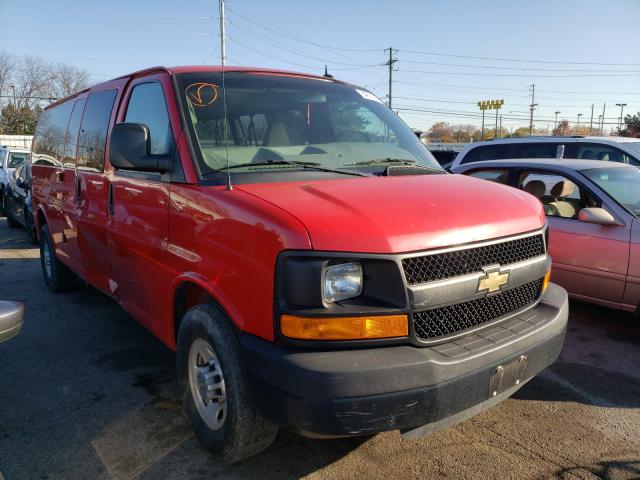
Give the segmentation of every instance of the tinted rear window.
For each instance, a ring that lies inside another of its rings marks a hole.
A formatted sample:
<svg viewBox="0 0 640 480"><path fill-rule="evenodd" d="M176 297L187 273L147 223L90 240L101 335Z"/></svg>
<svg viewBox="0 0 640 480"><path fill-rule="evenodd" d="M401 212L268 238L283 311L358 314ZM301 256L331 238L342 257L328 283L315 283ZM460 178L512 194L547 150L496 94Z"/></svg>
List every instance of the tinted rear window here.
<svg viewBox="0 0 640 480"><path fill-rule="evenodd" d="M558 144L549 142L537 142L535 143L531 143L513 144L512 158L556 158Z"/></svg>
<svg viewBox="0 0 640 480"><path fill-rule="evenodd" d="M47 165L52 166L61 165L64 152L64 146L65 134L73 106L73 102L66 102L42 113L38 122L33 142L33 163L39 165Z"/></svg>
<svg viewBox="0 0 640 480"><path fill-rule="evenodd" d="M92 92L88 98L82 119L81 127L78 145L78 166L87 169L98 171L102 171L104 163L106 140L111 114L117 91L115 90L107 90L109 91Z"/></svg>
<svg viewBox="0 0 640 480"><path fill-rule="evenodd" d="M495 145L491 145L481 146L474 148L465 155L461 162L463 164L480 161L502 159L510 158L509 152L511 145L509 144L497 144Z"/></svg>

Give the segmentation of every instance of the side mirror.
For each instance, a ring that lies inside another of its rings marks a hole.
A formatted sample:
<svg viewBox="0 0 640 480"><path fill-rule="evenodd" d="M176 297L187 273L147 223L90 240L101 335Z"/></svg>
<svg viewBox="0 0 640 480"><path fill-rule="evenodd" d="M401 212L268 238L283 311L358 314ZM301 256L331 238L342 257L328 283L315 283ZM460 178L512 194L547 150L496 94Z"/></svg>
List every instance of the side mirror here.
<svg viewBox="0 0 640 480"><path fill-rule="evenodd" d="M596 224L603 225L617 225L615 218L606 210L602 208L592 207L581 209L578 216L579 221Z"/></svg>
<svg viewBox="0 0 640 480"><path fill-rule="evenodd" d="M135 123L121 123L115 125L112 129L109 146L109 161L114 168L118 169L157 172L163 173L170 169L171 159L169 155L154 155L150 153L150 148L151 144L150 139L149 130L146 125Z"/></svg>
<svg viewBox="0 0 640 480"><path fill-rule="evenodd" d="M18 188L23 188L23 189L28 187L28 184L26 180L21 178L17 178L16 181L16 186L20 187Z"/></svg>

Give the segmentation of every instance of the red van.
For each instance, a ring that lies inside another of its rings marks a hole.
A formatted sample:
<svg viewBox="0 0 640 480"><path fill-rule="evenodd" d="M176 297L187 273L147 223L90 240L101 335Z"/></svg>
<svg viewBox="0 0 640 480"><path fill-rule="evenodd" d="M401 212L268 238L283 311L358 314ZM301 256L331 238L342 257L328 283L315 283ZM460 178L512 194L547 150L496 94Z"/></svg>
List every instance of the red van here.
<svg viewBox="0 0 640 480"><path fill-rule="evenodd" d="M245 68L177 67L149 69L109 81L49 106L39 120L32 150L34 215L39 235L43 276L48 288L57 292L73 288L77 276L109 295L170 348L176 350L180 385L185 409L200 440L210 451L222 451L229 462L260 452L272 442L279 426L312 437L352 436L399 429L410 439L449 426L505 399L558 357L564 341L568 310L566 292L548 282L551 262L547 254L545 217L539 201L522 191L444 172L411 130L372 93L328 77Z"/></svg>

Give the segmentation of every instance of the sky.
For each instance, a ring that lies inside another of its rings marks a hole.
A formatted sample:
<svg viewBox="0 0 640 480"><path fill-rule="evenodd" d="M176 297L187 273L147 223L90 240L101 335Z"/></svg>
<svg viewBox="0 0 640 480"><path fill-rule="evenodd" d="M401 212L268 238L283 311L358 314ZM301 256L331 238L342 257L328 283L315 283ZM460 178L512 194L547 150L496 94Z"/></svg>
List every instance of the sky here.
<svg viewBox="0 0 640 480"><path fill-rule="evenodd" d="M606 102L605 120L610 130L621 113L615 103L626 103L625 113L640 112L640 0L551 0L521 1L424 0L368 1L355 0L291 1L226 0L227 65L266 67L323 74L325 65L334 77L364 86L386 101L388 90L388 47L394 47L393 107L412 128L427 129L436 121L480 126L481 119L477 101L504 99L502 126L512 129L528 125L531 84L535 84L535 127L553 129L556 110L560 119L590 123L592 103L595 123ZM30 55L70 63L87 70L95 83L149 66L220 64L220 48L218 0L112 0L108 2L59 0L0 0L0 49L19 56ZM487 111L487 126L495 124L495 111Z"/></svg>

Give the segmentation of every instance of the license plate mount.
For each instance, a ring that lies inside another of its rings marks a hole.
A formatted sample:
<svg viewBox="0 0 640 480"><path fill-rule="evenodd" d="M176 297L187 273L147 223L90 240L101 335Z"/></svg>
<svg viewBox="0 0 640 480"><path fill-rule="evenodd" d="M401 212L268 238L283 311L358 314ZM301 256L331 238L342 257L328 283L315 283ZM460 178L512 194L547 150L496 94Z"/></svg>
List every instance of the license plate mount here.
<svg viewBox="0 0 640 480"><path fill-rule="evenodd" d="M510 388L521 384L524 379L524 376L527 368L528 360L527 355L522 355L507 363L499 365L495 368L490 378L489 387L489 396L494 397Z"/></svg>

